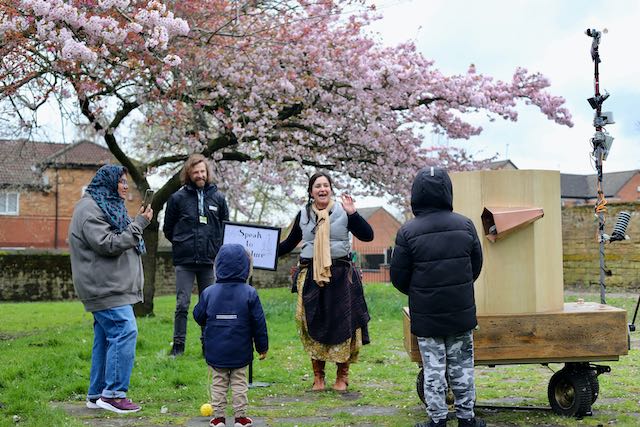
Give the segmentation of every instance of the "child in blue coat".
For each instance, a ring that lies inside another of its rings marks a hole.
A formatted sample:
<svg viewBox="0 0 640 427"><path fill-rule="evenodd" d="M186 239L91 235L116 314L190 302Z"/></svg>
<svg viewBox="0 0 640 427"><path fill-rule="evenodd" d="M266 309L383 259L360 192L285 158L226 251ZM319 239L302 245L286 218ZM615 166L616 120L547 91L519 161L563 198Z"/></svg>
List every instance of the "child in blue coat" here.
<svg viewBox="0 0 640 427"><path fill-rule="evenodd" d="M246 416L248 383L247 378L247 366L252 362L254 345L261 361L266 357L268 349L268 338L265 318L259 297L255 289L247 283L251 268L250 257L244 248L237 244L225 244L220 248L215 261L216 283L204 290L193 312L194 320L204 328L204 350L206 362L213 370L211 389L212 403L215 417L209 422L211 427L224 427L228 390L231 389L235 421L234 427L253 426L251 418Z"/></svg>

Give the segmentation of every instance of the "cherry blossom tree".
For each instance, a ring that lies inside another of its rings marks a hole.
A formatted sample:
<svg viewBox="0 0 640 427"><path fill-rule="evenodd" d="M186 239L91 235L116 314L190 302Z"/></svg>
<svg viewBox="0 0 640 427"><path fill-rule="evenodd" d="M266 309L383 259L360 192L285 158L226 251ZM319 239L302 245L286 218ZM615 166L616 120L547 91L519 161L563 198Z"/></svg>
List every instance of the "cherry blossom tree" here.
<svg viewBox="0 0 640 427"><path fill-rule="evenodd" d="M357 181L367 194L392 196L398 202L406 201L413 176L420 167L437 164L456 169L473 167L473 160L464 152L424 146L425 135L433 132L464 140L483 131L467 120L469 113L484 112L490 117L516 121L518 104L532 105L560 125L573 125L563 99L548 93L549 82L543 75L518 68L510 81L498 81L478 73L473 65L461 75L445 76L409 42L393 47L383 47L367 33L367 26L378 14L365 0L175 0L0 0L0 100L11 107L16 122L26 129L35 124L32 114L50 99L73 100L74 109L101 134L112 153L128 169L139 190L149 188L148 175L159 171L168 175L168 180L157 192L152 206L157 213L179 185L178 170L189 153L200 152L211 158L216 178L232 206L247 213L255 199L245 197L255 188L277 188L283 194L291 194L317 167L334 171L338 187L350 187ZM144 234L147 241L145 305L137 308L137 314L150 314L153 309L155 259L158 225L156 221Z"/></svg>

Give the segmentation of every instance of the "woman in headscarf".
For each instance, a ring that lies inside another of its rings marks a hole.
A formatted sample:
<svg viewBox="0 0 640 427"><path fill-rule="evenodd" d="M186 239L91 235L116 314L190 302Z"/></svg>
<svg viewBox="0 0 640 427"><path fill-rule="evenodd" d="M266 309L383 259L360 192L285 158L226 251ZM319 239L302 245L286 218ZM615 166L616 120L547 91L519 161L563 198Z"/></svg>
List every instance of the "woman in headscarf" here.
<svg viewBox="0 0 640 427"><path fill-rule="evenodd" d="M349 195L343 194L339 203L334 202L331 177L323 172L318 172L308 180L308 203L297 215L289 235L279 246L279 256L290 253L300 241L303 241L297 275L293 280L298 293L296 320L304 349L310 355L314 374L313 390L319 391L325 388L325 363L329 361L337 364L336 380L333 389L340 392L347 391L349 364L357 361L360 348L369 342L367 325L369 317L359 273L351 261L350 232L361 241L373 241L373 229L356 210L353 198Z"/></svg>
<svg viewBox="0 0 640 427"><path fill-rule="evenodd" d="M127 169L118 165L105 165L99 169L74 209L68 236L74 288L86 311L92 312L94 319L94 336L89 386L86 405L92 409L102 408L118 413L138 412L139 406L126 397L134 361L137 333L137 326L132 305L143 300L143 273L141 255L146 252L142 232L150 224L153 214L151 207L141 207L135 219L131 220L128 215L125 204L128 192Z"/></svg>

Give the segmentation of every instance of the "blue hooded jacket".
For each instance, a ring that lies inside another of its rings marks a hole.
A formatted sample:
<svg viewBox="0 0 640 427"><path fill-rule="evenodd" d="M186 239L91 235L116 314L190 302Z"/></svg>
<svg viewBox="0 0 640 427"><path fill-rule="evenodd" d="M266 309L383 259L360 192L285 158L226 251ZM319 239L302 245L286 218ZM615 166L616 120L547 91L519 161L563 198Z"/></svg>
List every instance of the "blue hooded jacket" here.
<svg viewBox="0 0 640 427"><path fill-rule="evenodd" d="M203 291L193 313L194 318L198 324L204 327L204 344L205 358L208 364L216 368L240 368L248 365L253 359L253 346L259 354L268 351L268 337L265 317L256 289L246 283L249 276L250 264L249 256L244 248L237 244L225 244L220 249L215 261L216 283Z"/></svg>

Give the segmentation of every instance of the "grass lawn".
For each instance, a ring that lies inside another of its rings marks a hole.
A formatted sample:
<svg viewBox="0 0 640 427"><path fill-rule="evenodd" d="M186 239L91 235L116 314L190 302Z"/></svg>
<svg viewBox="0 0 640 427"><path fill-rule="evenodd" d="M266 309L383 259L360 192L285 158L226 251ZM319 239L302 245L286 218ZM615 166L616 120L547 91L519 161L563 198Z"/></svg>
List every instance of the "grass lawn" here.
<svg viewBox="0 0 640 427"><path fill-rule="evenodd" d="M370 331L372 344L363 348L360 363L352 366L350 377L350 394L348 398L333 392L309 393L312 377L310 363L299 342L293 318L295 297L285 288L259 291L267 317L271 349L266 360L254 362L254 381L267 382L272 386L249 390L250 415L264 418L271 425L283 426L306 425L329 426L409 426L427 418L415 391L415 379L418 369L403 349L401 307L406 304L406 298L389 285L377 284L365 288L371 316ZM92 315L84 312L80 302L49 302L45 303L0 303L0 426L76 426L96 424L95 420L71 416L59 404L74 402L79 406L84 402L89 373L92 341ZM186 355L175 359L168 356L173 328L174 296L155 299L155 317L138 319L139 331L136 361L129 396L144 406L142 412L117 418L126 420L128 425L186 425L189 420L199 416L198 408L208 397L208 372L200 353L197 325L190 319ZM634 350L617 362L609 362L613 372L600 376L600 397L594 405L594 416L578 420L560 417L546 410L477 409L478 414L491 425L630 425L638 425L640 416L640 354L637 333L632 335ZM477 367L478 404L547 406L547 383L552 374L551 369L538 365ZM631 316L637 297L609 295L608 304L627 309ZM105 411L94 411L99 421L115 415ZM335 378L335 367L327 365L328 383ZM597 295L581 296L596 302ZM549 367L557 371L561 365Z"/></svg>

